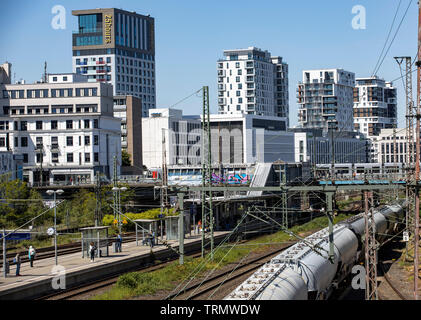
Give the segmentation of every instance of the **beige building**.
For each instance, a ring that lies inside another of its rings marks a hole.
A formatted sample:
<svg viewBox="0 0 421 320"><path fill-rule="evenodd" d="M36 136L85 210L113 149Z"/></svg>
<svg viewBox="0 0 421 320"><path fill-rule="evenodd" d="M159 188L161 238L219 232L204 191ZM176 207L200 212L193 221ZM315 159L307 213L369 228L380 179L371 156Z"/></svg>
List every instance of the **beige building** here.
<svg viewBox="0 0 421 320"><path fill-rule="evenodd" d="M142 104L140 98L129 95L127 96L114 96L114 117L121 119L121 142L122 150L124 150L130 155L131 167L123 167L124 172L121 174L134 174L141 173L143 164L142 159Z"/></svg>

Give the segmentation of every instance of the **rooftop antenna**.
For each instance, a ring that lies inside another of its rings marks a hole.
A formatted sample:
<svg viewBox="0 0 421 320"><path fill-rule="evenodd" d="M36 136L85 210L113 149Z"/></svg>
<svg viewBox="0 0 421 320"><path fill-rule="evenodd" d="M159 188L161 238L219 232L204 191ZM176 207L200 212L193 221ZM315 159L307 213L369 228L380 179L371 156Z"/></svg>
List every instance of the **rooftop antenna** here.
<svg viewBox="0 0 421 320"><path fill-rule="evenodd" d="M47 80L47 63L45 60L44 65L44 81L46 84Z"/></svg>

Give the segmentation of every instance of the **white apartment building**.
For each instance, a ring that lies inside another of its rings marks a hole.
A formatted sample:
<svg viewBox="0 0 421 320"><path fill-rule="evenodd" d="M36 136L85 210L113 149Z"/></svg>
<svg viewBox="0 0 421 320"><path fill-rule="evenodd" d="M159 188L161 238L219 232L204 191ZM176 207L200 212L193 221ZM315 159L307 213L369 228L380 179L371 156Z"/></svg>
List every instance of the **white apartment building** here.
<svg viewBox="0 0 421 320"><path fill-rule="evenodd" d="M81 80L78 75L68 74L54 74L48 76L48 83L26 84L8 84L0 85L1 94L0 101L0 151L11 151L15 154L22 154L23 160L23 179L33 184L72 184L93 182L95 173L101 172L111 179L113 174L113 157L117 157L117 172L120 173L121 153L120 128L120 119L113 118L113 94L111 85L104 83L92 83Z"/></svg>
<svg viewBox="0 0 421 320"><path fill-rule="evenodd" d="M142 99L142 117L148 117L148 110L156 107L155 41L154 18L136 13L113 8L99 9L75 10L71 13L78 18L78 30L73 33L73 55L72 60L73 72L87 75L89 82L107 82L113 84L113 95L130 95Z"/></svg>
<svg viewBox="0 0 421 320"><path fill-rule="evenodd" d="M373 138L374 136L378 136L382 129L394 128L397 124L397 90L392 83L374 76L374 77L356 79L356 86L354 89L354 125L355 131L360 132L369 138Z"/></svg>
<svg viewBox="0 0 421 320"><path fill-rule="evenodd" d="M304 128L322 129L326 131L330 129L344 131L353 131L354 127L353 122L353 90L355 86L355 74L341 69L322 69L318 70L307 70L303 71L303 80L298 85L297 96L299 107L299 124Z"/></svg>
<svg viewBox="0 0 421 320"><path fill-rule="evenodd" d="M289 113L288 90L288 65L283 61L281 57L271 57L270 53L254 47L250 47L246 49L230 50L224 50L225 59L217 61L218 83L218 96L219 114L250 114L268 116L273 116L286 118L288 123Z"/></svg>

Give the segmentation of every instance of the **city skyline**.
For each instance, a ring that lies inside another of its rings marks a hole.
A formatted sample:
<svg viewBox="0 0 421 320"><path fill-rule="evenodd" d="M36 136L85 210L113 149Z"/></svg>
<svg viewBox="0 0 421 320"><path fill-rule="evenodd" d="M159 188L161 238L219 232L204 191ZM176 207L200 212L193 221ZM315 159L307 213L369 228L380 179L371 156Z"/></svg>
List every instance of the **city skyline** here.
<svg viewBox="0 0 421 320"><path fill-rule="evenodd" d="M9 16L2 17L0 25L12 31L5 34L0 56L0 60L12 62L16 80L23 79L32 82L41 79L44 61L48 61L48 73L71 72L71 34L77 27L77 19L70 14L72 10L96 8L120 8L146 15L150 14L156 21L156 45L157 107L170 107L204 85L210 86L211 113L217 113L217 70L214 63L223 56L223 50L254 46L269 51L274 55L283 57L289 66L290 125L297 125L298 111L295 91L303 69L341 68L355 73L357 77L369 77L377 61L392 22L397 3L392 1L382 1L382 8L366 0L357 3L339 3L335 1L325 1L322 5L306 1L298 3L282 3L268 1L257 8L254 3L247 1L240 6L233 3L221 5L217 3L200 4L189 1L174 3L167 1L146 1L141 5L133 1L92 1L88 3L77 1L62 4L66 9L66 30L54 30L51 26L51 21L54 16L51 12L52 6L61 4L42 1L34 5L23 5L22 0L6 4L6 12L19 12L19 19L13 19ZM416 51L415 34L416 14L413 2L404 22L378 74L388 82L400 76L399 68L392 56L405 55L415 56ZM367 15L367 26L365 30L353 30L351 23L353 18L352 7L357 4L365 6ZM201 99L194 96L176 106L188 114L197 114L201 112ZM402 81L398 80L394 84L398 89L398 126L404 126L404 93ZM402 3L392 34L409 4L409 0ZM35 29L33 23L35 15L38 22ZM47 46L55 43L54 50ZM288 15L282 15L282 11L288 11ZM299 9L304 3L306 10ZM176 36L183 34L183 38Z"/></svg>

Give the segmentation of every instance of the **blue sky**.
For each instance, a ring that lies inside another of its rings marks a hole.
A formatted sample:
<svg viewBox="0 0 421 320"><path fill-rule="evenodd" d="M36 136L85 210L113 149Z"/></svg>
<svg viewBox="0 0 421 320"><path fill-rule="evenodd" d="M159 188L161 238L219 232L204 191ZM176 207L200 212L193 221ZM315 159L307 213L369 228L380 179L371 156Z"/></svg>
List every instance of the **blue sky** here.
<svg viewBox="0 0 421 320"><path fill-rule="evenodd" d="M223 56L223 50L254 46L270 51L273 55L282 56L289 66L290 117L291 125L297 125L296 87L304 69L328 68L338 67L355 72L357 77L370 76L382 49L398 4L399 0L301 0L224 1L172 0L122 0L118 1L42 0L33 1L16 0L3 3L0 13L0 28L2 35L0 50L0 62L7 61L12 62L16 80L22 78L30 82L41 79L44 61L48 61L48 72L71 72L71 31L76 29L76 18L71 15L71 10L114 7L149 15L155 18L156 50L157 107L169 107L205 85L210 85L211 112L217 112L216 61ZM378 74L387 80L393 80L401 75L393 56L415 56L417 48L417 1L413 0L407 16ZM356 4L366 7L367 25L365 30L354 30L350 24L353 18L352 9ZM51 10L56 4L66 7L66 30L55 30L50 26L53 15ZM201 112L201 98L194 96L176 106L188 114L197 114ZM404 125L405 102L402 80L395 82L399 92L398 103L399 127ZM410 0L403 0L394 28L396 28Z"/></svg>

